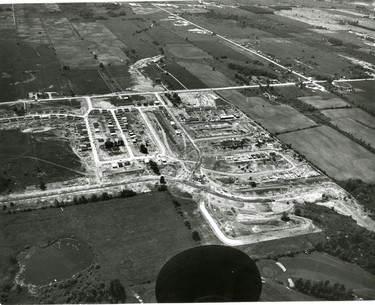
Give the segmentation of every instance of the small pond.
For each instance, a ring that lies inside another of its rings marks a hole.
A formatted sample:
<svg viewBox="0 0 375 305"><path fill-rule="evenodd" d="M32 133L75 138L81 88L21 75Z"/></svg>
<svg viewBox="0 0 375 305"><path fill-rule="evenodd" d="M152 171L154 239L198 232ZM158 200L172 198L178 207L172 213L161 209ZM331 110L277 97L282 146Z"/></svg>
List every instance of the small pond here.
<svg viewBox="0 0 375 305"><path fill-rule="evenodd" d="M19 260L22 266L21 270L19 274L18 281L26 285L30 284L38 286L47 285L50 283L59 281L71 278L72 276L89 267L93 261L93 254L89 246L83 242L73 238L63 238L44 246L36 246L21 254Z"/></svg>

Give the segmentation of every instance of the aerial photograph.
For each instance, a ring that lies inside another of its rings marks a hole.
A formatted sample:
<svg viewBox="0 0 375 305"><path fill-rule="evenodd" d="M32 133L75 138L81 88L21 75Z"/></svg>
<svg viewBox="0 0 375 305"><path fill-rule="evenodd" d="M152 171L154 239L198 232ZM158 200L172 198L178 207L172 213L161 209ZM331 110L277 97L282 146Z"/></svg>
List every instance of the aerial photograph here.
<svg viewBox="0 0 375 305"><path fill-rule="evenodd" d="M0 2L0 304L69 304L315 301L375 301L375 0L152 0L109 2L41 2Z"/></svg>

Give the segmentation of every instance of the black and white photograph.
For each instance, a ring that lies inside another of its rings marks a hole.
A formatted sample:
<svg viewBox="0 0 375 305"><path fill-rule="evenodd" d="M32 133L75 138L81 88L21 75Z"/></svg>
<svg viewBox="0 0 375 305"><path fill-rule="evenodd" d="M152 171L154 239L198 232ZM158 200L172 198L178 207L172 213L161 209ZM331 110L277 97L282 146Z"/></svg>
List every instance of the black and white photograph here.
<svg viewBox="0 0 375 305"><path fill-rule="evenodd" d="M104 2L89 0L0 0L0 304L124 304L159 303L375 301L375 1L371 0L129 0Z"/></svg>

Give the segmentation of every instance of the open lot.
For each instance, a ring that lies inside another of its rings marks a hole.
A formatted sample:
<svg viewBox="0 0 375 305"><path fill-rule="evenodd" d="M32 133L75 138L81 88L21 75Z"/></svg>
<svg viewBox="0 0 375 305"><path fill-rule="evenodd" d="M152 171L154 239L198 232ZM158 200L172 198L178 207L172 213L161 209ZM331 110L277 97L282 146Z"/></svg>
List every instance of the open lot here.
<svg viewBox="0 0 375 305"><path fill-rule="evenodd" d="M321 126L315 128L283 134L278 136L283 142L292 144L292 148L305 155L306 159L310 161L324 171L331 177L338 180L346 180L351 178L356 179L361 179L365 182L370 183L375 183L375 155L368 151L358 144L347 138L333 129L325 126Z"/></svg>
<svg viewBox="0 0 375 305"><path fill-rule="evenodd" d="M10 189L15 190L23 189L27 186L35 186L37 189L41 180L45 183L68 180L72 178L83 176L78 173L82 170L79 158L75 155L70 147L68 142L60 140L52 134L48 133L30 134L32 133L22 133L16 130L2 130L0 133L0 143L6 143L6 145L1 145L0 154L0 168L1 176L6 179L10 179Z"/></svg>
<svg viewBox="0 0 375 305"><path fill-rule="evenodd" d="M341 129L352 134L355 138L361 139L375 148L375 118L366 112L360 109L356 108L354 109L344 109L326 110L321 112L331 119L332 123L336 125Z"/></svg>
<svg viewBox="0 0 375 305"><path fill-rule="evenodd" d="M6 277L6 258L23 250L26 245L30 246L63 237L72 236L79 240L91 245L95 256L95 262L100 265L100 281L107 281L118 277L125 286L154 282L159 271L165 262L174 255L197 244L191 239L191 234L176 211L170 197L164 191L125 199L117 199L105 202L92 203L88 206L84 205L66 207L63 211L59 209L49 209L17 214L8 214L2 213L0 217L1 231L0 239L1 249L0 278ZM34 224L31 228L30 223Z"/></svg>

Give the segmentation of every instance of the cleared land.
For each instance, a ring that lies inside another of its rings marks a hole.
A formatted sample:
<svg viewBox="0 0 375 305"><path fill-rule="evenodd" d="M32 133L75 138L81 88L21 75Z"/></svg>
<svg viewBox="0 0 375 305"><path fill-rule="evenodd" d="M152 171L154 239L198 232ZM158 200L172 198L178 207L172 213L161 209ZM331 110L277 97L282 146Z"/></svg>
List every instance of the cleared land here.
<svg viewBox="0 0 375 305"><path fill-rule="evenodd" d="M375 148L375 118L366 112L360 109L357 108L353 109L344 109L326 110L321 112L331 119L332 123L336 125L341 129L354 135L353 136L366 142Z"/></svg>
<svg viewBox="0 0 375 305"><path fill-rule="evenodd" d="M321 96L317 95L316 96L312 96L300 97L298 99L318 109L323 109L336 108L341 107L350 106L348 103L341 99L336 97L332 98L325 98Z"/></svg>
<svg viewBox="0 0 375 305"><path fill-rule="evenodd" d="M196 60L209 59L213 58L210 55L198 48L190 44L168 44L167 47L170 52L176 57L182 59L189 59Z"/></svg>
<svg viewBox="0 0 375 305"><path fill-rule="evenodd" d="M100 265L100 276L97 282L106 281L118 277L125 286L147 283L147 281L153 282L162 266L169 258L181 251L196 245L191 236L191 232L184 224L182 218L178 215L170 198L166 193L160 192L149 194L139 195L131 198L92 203L88 206L84 205L66 207L63 211L59 209L50 209L14 214L0 213L0 242L2 246L0 256L0 278L6 277L8 257L22 251L26 245L30 246L59 238L73 235L77 239L92 245L92 249L95 254L95 262ZM91 280L95 282L94 275ZM128 295L133 295L129 290Z"/></svg>
<svg viewBox="0 0 375 305"><path fill-rule="evenodd" d="M204 83L209 87L219 87L232 86L236 85L236 83L220 72L215 70L214 68L208 65L204 64L195 63L187 62L178 62L178 64L184 67L191 73L200 79Z"/></svg>
<svg viewBox="0 0 375 305"><path fill-rule="evenodd" d="M292 144L292 148L305 155L306 159L310 161L324 171L333 178L339 180L346 180L351 178L360 179L368 183L375 183L375 155L368 151L358 144L331 128L324 126L300 131L293 132L277 136L284 142Z"/></svg>

